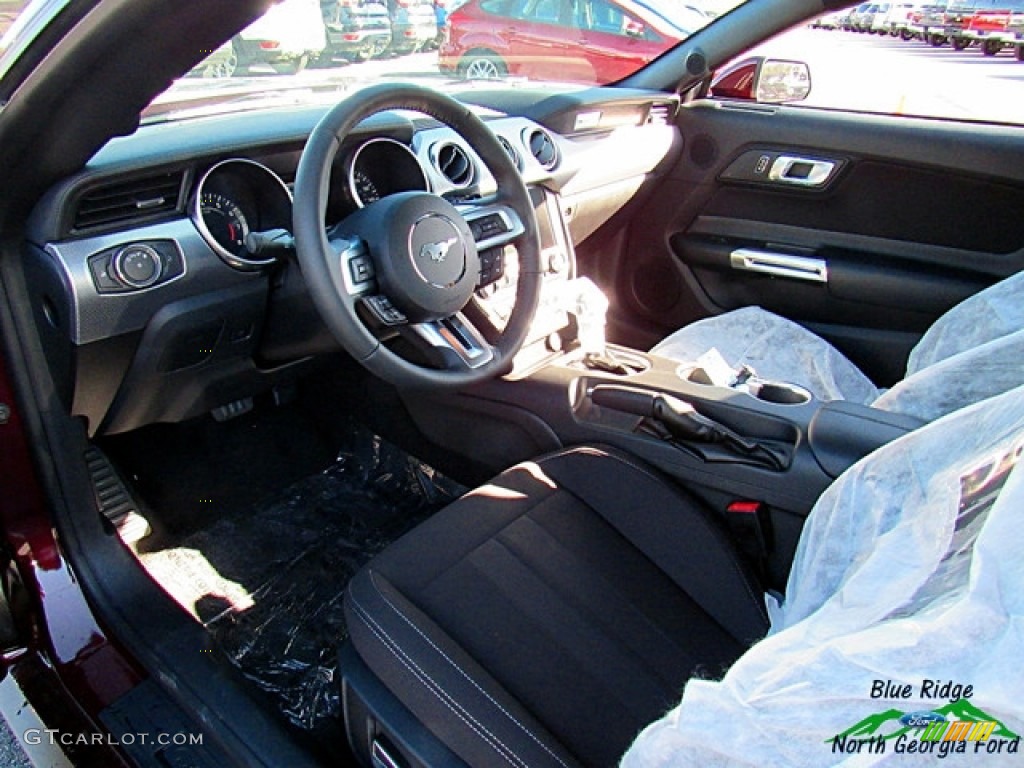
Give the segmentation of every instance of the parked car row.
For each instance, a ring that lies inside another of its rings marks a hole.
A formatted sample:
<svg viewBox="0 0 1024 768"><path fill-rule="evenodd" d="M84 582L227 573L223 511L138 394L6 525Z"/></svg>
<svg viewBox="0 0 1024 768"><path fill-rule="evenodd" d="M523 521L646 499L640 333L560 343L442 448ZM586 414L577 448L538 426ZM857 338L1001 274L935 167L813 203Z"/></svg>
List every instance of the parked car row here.
<svg viewBox="0 0 1024 768"><path fill-rule="evenodd" d="M613 83L660 55L712 21L714 16L698 8L668 0L470 0L450 15L439 53L439 69L443 72L473 79L499 78L508 75L586 83Z"/></svg>
<svg viewBox="0 0 1024 768"><path fill-rule="evenodd" d="M362 61L386 55L400 55L437 48L451 0L283 0L260 19L213 52L192 73L205 77L225 77L248 74L253 67L268 67L279 74L295 74L311 64L329 65L338 61Z"/></svg>
<svg viewBox="0 0 1024 768"><path fill-rule="evenodd" d="M1014 49L1017 61L1024 61L1024 0L929 0L929 2L877 3L866 2L846 10L825 15L812 23L812 27L898 36L904 40L922 40L935 47L949 45L960 52L975 44L986 56L993 56L1007 48Z"/></svg>

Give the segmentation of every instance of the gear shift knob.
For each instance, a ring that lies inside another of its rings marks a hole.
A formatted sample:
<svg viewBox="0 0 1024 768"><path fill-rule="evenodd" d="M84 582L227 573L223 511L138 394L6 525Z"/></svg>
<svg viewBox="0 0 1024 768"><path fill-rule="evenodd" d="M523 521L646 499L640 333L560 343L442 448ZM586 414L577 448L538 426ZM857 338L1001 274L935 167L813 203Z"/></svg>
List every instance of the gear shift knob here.
<svg viewBox="0 0 1024 768"><path fill-rule="evenodd" d="M606 319L609 301L600 289L588 278L578 278L570 282L570 306L566 309L576 317L578 341L584 356L594 355L603 356L606 350L606 337L605 333Z"/></svg>

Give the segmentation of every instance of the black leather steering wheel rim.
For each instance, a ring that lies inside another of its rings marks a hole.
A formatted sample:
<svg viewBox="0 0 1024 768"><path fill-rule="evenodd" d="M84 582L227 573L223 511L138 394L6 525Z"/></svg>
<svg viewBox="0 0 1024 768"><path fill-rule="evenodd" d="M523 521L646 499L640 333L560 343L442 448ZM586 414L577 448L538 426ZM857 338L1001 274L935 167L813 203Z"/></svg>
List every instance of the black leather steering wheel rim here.
<svg viewBox="0 0 1024 768"><path fill-rule="evenodd" d="M538 227L531 200L521 175L491 131L468 107L445 95L417 85L384 83L362 89L332 108L315 127L300 158L294 190L293 225L298 260L311 297L329 330L353 358L379 377L401 387L459 388L491 378L511 370L513 358L524 343L539 302L542 274ZM498 193L487 202L510 207L522 221L523 233L513 241L518 252L519 268L515 304L503 332L491 349L492 357L479 367L458 366L436 369L412 363L386 347L357 315L357 302L348 290L345 267L329 241L325 223L332 164L346 137L362 120L378 112L398 109L420 112L442 122L461 135L484 162L497 182Z"/></svg>

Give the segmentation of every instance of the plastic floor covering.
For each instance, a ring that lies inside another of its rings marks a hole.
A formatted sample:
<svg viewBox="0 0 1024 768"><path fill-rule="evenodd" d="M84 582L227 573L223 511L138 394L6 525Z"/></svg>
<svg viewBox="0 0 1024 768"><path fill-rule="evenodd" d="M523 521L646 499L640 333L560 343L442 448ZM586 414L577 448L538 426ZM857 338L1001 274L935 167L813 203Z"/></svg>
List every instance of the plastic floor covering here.
<svg viewBox="0 0 1024 768"><path fill-rule="evenodd" d="M320 473L296 483L247 512L228 515L158 550L138 555L155 579L211 632L222 649L248 679L268 694L281 713L295 726L306 731L317 731L340 718L340 694L337 676L337 648L348 635L341 600L348 581L361 566L400 535L460 495L465 489L377 436L363 430L352 437L333 465Z"/></svg>

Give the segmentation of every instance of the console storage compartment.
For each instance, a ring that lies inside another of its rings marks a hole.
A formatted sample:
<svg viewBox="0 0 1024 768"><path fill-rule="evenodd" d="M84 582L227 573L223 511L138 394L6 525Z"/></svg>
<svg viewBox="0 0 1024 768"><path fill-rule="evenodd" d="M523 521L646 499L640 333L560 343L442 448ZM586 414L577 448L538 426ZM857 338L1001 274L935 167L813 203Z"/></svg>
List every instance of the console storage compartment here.
<svg viewBox="0 0 1024 768"><path fill-rule="evenodd" d="M808 440L811 450L822 469L832 478L836 478L851 465L883 445L923 425L922 421L914 417L890 412L847 401L830 401L821 405L808 425Z"/></svg>

